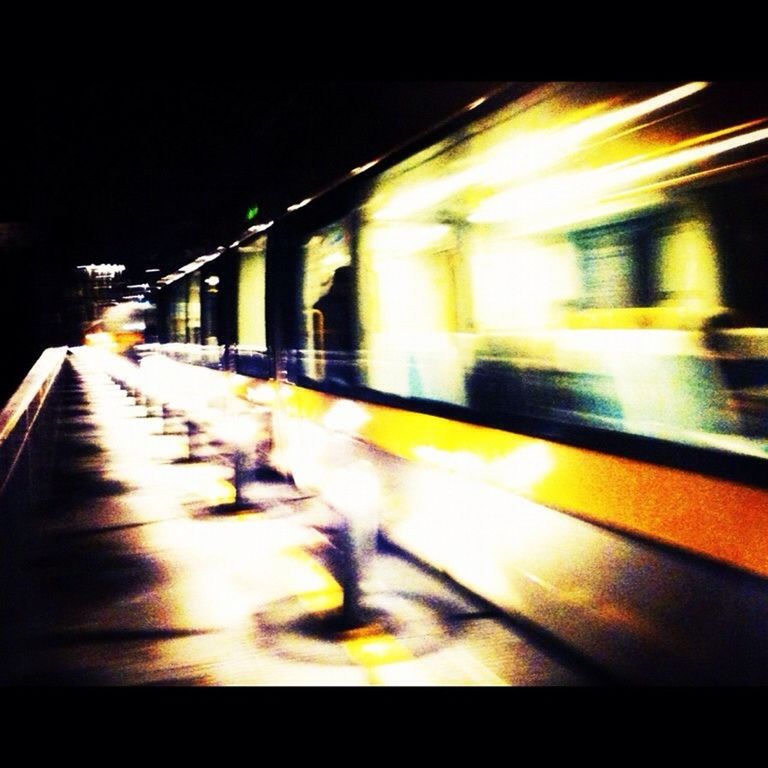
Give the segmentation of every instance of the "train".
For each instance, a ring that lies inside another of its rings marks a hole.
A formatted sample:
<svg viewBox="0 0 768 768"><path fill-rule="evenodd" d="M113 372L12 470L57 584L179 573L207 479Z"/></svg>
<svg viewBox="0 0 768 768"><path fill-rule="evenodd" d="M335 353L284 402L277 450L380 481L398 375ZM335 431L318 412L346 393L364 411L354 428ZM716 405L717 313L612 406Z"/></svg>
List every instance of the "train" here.
<svg viewBox="0 0 768 768"><path fill-rule="evenodd" d="M348 173L323 193L307 197L270 221L256 219L232 244L197 258L159 280L157 354L236 376L243 398L270 408L269 464L300 487L373 522L381 536L505 612L633 684L768 684L768 241L768 90L763 83L658 82L650 83L512 83L481 98L413 142Z"/></svg>

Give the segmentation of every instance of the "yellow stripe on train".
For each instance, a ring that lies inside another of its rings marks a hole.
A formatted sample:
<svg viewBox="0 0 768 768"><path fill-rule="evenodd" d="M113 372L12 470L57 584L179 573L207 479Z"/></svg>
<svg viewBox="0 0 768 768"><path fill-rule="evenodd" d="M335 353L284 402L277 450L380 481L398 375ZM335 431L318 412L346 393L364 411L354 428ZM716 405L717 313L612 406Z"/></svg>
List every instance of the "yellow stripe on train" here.
<svg viewBox="0 0 768 768"><path fill-rule="evenodd" d="M347 419L351 427L343 430L394 456L476 478L514 492L534 502L612 527L664 542L764 576L768 576L768 491L722 479L524 436L500 430L343 398L286 384L281 388L280 401L286 415L333 428L333 409L340 410L339 403L353 403L358 417Z"/></svg>

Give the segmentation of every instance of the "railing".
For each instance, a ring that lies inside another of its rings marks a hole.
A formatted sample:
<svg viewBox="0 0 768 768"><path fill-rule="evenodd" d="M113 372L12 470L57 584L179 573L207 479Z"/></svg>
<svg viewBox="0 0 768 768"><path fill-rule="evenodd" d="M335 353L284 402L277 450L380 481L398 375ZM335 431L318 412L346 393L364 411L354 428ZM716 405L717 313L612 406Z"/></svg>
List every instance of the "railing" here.
<svg viewBox="0 0 768 768"><path fill-rule="evenodd" d="M33 430L45 404L48 395L65 359L67 347L46 349L32 368L0 414L0 510L5 509L6 493L26 451L30 448Z"/></svg>
<svg viewBox="0 0 768 768"><path fill-rule="evenodd" d="M33 555L34 533L39 509L48 491L47 480L51 477L56 425L55 413L50 408L54 385L65 360L67 347L46 349L0 413L0 685L13 680L24 672L18 667L19 649L25 638L25 622L32 610L29 605L29 586L24 576L24 563Z"/></svg>

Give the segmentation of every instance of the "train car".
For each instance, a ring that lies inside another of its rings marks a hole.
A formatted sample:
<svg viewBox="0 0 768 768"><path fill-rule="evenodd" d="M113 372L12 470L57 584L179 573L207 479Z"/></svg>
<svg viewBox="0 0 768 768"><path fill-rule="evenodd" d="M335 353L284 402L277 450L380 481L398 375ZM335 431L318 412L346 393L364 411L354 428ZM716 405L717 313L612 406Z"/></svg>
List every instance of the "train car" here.
<svg viewBox="0 0 768 768"><path fill-rule="evenodd" d="M228 306L227 339L216 338L218 365L273 384L272 462L280 471L510 614L525 619L629 682L768 684L768 474L768 272L765 254L768 247L768 91L763 84L687 83L581 83L514 85L472 105L424 139L354 173L331 190L293 206L281 219L256 225L221 255L219 314ZM205 332L189 333L190 305L202 306L184 272L186 299L176 301L177 342L203 344Z"/></svg>

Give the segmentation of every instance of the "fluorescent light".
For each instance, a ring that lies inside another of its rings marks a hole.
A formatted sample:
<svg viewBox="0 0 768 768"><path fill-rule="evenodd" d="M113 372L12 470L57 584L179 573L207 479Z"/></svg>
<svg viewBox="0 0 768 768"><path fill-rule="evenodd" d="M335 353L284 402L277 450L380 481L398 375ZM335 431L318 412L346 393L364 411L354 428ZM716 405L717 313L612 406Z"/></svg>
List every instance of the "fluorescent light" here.
<svg viewBox="0 0 768 768"><path fill-rule="evenodd" d="M287 208L287 211L294 211L299 209L305 206L310 202L311 202L312 198L306 198L299 203L292 205Z"/></svg>

